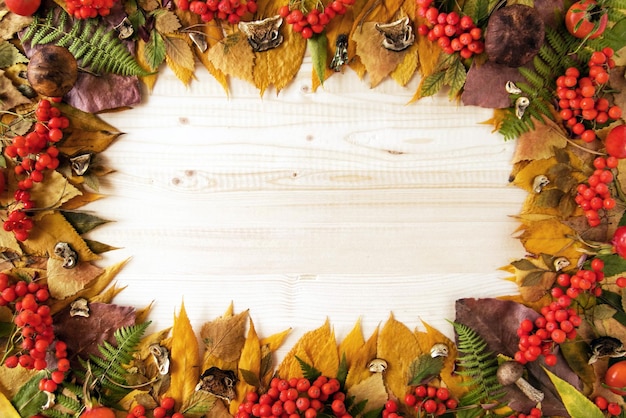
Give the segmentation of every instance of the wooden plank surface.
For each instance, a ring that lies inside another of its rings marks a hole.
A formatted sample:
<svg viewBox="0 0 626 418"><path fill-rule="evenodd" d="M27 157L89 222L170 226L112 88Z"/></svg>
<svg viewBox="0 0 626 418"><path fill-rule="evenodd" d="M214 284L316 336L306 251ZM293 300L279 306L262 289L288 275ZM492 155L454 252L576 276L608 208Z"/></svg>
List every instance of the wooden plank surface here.
<svg viewBox="0 0 626 418"><path fill-rule="evenodd" d="M269 92L262 99L253 87L235 79L229 97L203 69L187 89L168 71L161 74L154 91L135 109L102 116L126 134L102 155L104 164L117 170L103 180L100 191L108 197L88 207L103 217L117 221L95 230L89 237L122 248L107 255L102 264L133 257L118 277L121 284L129 286L116 301L141 307L154 300L154 329L168 326L183 301L195 326L222 314L232 300L237 311L249 308L261 336L291 327L295 328L285 350L298 336L330 319L341 338L360 317L368 334L392 313L412 327L424 320L451 335L446 319L454 318L454 300L461 297L492 296L514 293L515 288L498 268L523 255L522 246L512 238L524 193L507 184L514 142L507 143L488 126L477 124L491 117L491 110L459 106L443 96L408 105L419 80L403 88L390 81L372 89L352 73L334 76L316 92L311 91L310 65L305 64L297 79L281 93Z"/></svg>

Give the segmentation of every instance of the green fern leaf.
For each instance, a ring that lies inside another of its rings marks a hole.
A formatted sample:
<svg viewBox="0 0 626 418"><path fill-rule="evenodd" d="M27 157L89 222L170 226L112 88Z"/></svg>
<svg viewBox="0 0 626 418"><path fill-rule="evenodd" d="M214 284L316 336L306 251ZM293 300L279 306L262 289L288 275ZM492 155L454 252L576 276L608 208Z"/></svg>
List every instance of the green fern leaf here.
<svg viewBox="0 0 626 418"><path fill-rule="evenodd" d="M50 418L74 418L74 415L63 412L56 409L49 409L45 411L43 411L43 415Z"/></svg>
<svg viewBox="0 0 626 418"><path fill-rule="evenodd" d="M90 67L93 72L109 72L126 76L144 76L151 74L139 65L122 41L113 36L113 31L108 31L102 26L98 26L96 19L69 21L68 16L61 8L51 9L44 21L36 17L26 31L22 41L30 42L32 46L43 44L53 44L66 47L73 54L83 67Z"/></svg>

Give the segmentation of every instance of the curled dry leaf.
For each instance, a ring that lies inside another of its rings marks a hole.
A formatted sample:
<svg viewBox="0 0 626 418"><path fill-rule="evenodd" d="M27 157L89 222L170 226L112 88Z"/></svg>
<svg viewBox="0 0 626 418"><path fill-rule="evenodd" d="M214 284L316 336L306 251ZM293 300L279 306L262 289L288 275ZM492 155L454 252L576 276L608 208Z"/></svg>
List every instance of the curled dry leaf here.
<svg viewBox="0 0 626 418"><path fill-rule="evenodd" d="M554 122L545 118L542 122L532 118L534 125L534 129L521 135L517 140L516 147L512 162L513 164L525 160L540 160L549 158L553 156L555 148L560 149L565 147L568 144L566 135L562 128Z"/></svg>
<svg viewBox="0 0 626 418"><path fill-rule="evenodd" d="M255 55L245 37L241 32L235 34L225 38L208 50L207 55L208 59L215 68L227 75L238 78L250 83L254 83L254 78L253 71L254 67Z"/></svg>

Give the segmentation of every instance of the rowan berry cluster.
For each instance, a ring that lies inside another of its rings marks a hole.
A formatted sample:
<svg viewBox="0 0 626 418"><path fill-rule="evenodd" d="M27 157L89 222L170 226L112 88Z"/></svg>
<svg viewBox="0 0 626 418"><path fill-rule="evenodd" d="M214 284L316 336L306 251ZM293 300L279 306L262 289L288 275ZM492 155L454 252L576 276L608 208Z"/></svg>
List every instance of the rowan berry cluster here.
<svg viewBox="0 0 626 418"><path fill-rule="evenodd" d="M309 39L315 34L321 33L332 19L337 15L342 15L346 13L348 7L354 4L356 0L333 0L320 11L318 8L314 8L307 12L293 7L289 5L285 5L280 8L278 12L280 16L284 18L286 22L291 25L294 32L300 33L304 39Z"/></svg>
<svg viewBox="0 0 626 418"><path fill-rule="evenodd" d="M17 240L22 241L26 240L33 225L32 219L27 217L27 211L35 206L29 191L35 183L43 181L45 170L55 170L59 164L59 151L56 145L63 137L63 130L69 126L69 121L67 117L63 116L58 108L52 106L50 100L43 99L38 103L35 114L37 120L32 131L25 135L17 135L12 139L12 143L5 147L4 151L6 156L16 161L14 169L16 175L22 178L17 182L17 189L14 194L14 199L19 206L8 213L8 218L3 225L4 230L13 232Z"/></svg>
<svg viewBox="0 0 626 418"><path fill-rule="evenodd" d="M238 24L246 13L254 14L257 10L257 5L256 0L193 0L179 0L177 4L180 10L188 10L193 13L199 15L203 22L209 22L215 19L228 22L234 25Z"/></svg>
<svg viewBox="0 0 626 418"><path fill-rule="evenodd" d="M414 388L413 391L405 395L404 401L406 405L413 408L420 417L424 413L430 416L441 416L449 410L455 409L458 405L457 400L450 397L450 393L448 389L444 387L438 387L431 385L419 385ZM383 418L398 418L397 409L397 405L393 404L389 405L393 401L389 401L385 406L385 410L390 412L386 416L383 410Z"/></svg>
<svg viewBox="0 0 626 418"><path fill-rule="evenodd" d="M29 370L45 370L48 366L47 356L48 352L53 350L56 358L56 370L50 372L48 376L41 379L39 383L40 390L54 392L59 384L65 379L65 373L70 369L70 364L67 358L66 344L61 341L56 341L54 332L50 306L45 303L49 300L50 295L46 285L40 284L35 281L15 280L10 276L4 273L0 273L0 306L8 307L14 312L13 319L14 328L8 341L4 365L9 368L20 366Z"/></svg>
<svg viewBox="0 0 626 418"><path fill-rule="evenodd" d="M553 351L555 344L561 344L568 339L574 339L577 333L576 327L580 326L582 320L574 308L568 308L571 303L571 299L567 295L563 295L559 299L546 306L541 309L541 315L534 321L527 319L522 320L518 329L517 334L519 338L518 349L514 356L515 360L522 364L535 361L543 354L545 364L549 366L554 366L557 362L557 358Z"/></svg>
<svg viewBox="0 0 626 418"><path fill-rule="evenodd" d="M471 58L475 54L481 54L484 50L484 46L482 29L476 26L472 18L466 15L460 16L457 12L453 11L449 13L440 12L436 7L432 6L433 0L417 0L418 10L419 15L427 20L431 26L424 24L420 25L417 30L419 35L426 36L432 42L437 42L444 52L444 53L451 54L458 52L462 58L467 59Z"/></svg>
<svg viewBox="0 0 626 418"><path fill-rule="evenodd" d="M535 407L530 410L528 414L520 413L513 415L511 415L507 418L540 418L543 416L542 412L540 408Z"/></svg>
<svg viewBox="0 0 626 418"><path fill-rule="evenodd" d="M165 397L160 400L159 405L155 407L152 411L152 418L184 418L184 415L180 412L174 412L175 404L175 400L171 397ZM146 418L148 412L144 405L139 404L134 406L126 416L126 418Z"/></svg>
<svg viewBox="0 0 626 418"><path fill-rule="evenodd" d="M596 139L595 128L599 125L603 125L621 117L622 111L620 107L616 105L611 106L610 102L603 95L609 79L608 71L616 66L612 57L615 51L608 47L600 51L594 51L588 63L588 76L581 77L580 69L574 67L566 68L564 75L559 76L556 81L556 94L562 120L572 133L588 143Z"/></svg>
<svg viewBox="0 0 626 418"><path fill-rule="evenodd" d="M68 13L76 19L82 19L95 18L99 16L108 16L111 9L117 0L67 0L66 3Z"/></svg>
<svg viewBox="0 0 626 418"><path fill-rule="evenodd" d="M575 201L584 211L589 226L595 227L601 224L599 211L613 209L617 203L611 194L610 185L614 180L614 176L612 170L616 168L618 164L618 159L611 156L609 157L597 157L593 163L595 169L592 175L587 179L587 183L582 183L578 185Z"/></svg>
<svg viewBox="0 0 626 418"><path fill-rule="evenodd" d="M594 400L595 405L601 410L608 413L610 417L611 416L620 416L622 412L622 409L620 405L614 402L608 402L608 400L602 396L597 396Z"/></svg>
<svg viewBox="0 0 626 418"><path fill-rule="evenodd" d="M247 392L245 402L241 403L234 418L266 417L305 418L315 418L318 414L331 415L340 418L351 418L345 403L346 395L341 389L340 383L337 379L320 376L312 382L305 378L292 378L288 380L277 378L272 379L270 387L266 393L260 395L256 392Z"/></svg>

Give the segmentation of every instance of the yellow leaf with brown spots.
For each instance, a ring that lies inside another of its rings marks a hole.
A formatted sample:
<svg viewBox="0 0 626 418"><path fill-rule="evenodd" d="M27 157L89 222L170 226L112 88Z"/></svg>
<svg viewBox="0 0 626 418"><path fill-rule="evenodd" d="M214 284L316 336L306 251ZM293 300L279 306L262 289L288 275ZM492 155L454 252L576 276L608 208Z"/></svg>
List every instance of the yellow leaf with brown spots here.
<svg viewBox="0 0 626 418"><path fill-rule="evenodd" d="M455 342L451 340L438 330L426 323L427 322L421 321L427 332L418 332L417 336L422 352L429 353L432 347L436 344L445 344L448 350L448 357L445 358L443 367L440 376L441 379L450 390L454 394L459 397L468 391L467 385L463 384L464 379L459 375L455 373L455 364L458 353Z"/></svg>
<svg viewBox="0 0 626 418"><path fill-rule="evenodd" d="M350 350L354 352L349 358L350 363L346 380L346 387L350 388L355 385L368 378L371 374L368 367L370 361L377 357L378 331L378 327L364 344L355 350Z"/></svg>
<svg viewBox="0 0 626 418"><path fill-rule="evenodd" d="M61 152L71 156L78 154L87 152L98 153L103 151L116 139L123 134L114 127L103 120L95 114L84 112L63 103L54 104L61 110L62 114L69 118L70 124L68 128L64 130L64 136L63 141L59 143L58 147Z"/></svg>
<svg viewBox="0 0 626 418"><path fill-rule="evenodd" d="M177 404L180 405L192 395L199 380L200 374L200 360L198 342L188 317L183 303L181 307L179 315L175 316L172 331L172 343L170 355L171 384L164 396L170 396L175 399Z"/></svg>
<svg viewBox="0 0 626 418"><path fill-rule="evenodd" d="M84 262L80 262L72 269L63 268L63 260L51 256L48 261L47 270L47 281L51 297L58 299L64 299L73 295L84 289L90 283L103 273L102 269L90 263Z"/></svg>
<svg viewBox="0 0 626 418"><path fill-rule="evenodd" d="M582 253L579 251L585 247L580 242L575 239L575 232L556 218L548 218L550 219L523 224L519 229L523 231L519 238L527 252L531 254L548 254L554 256L561 256L565 257L570 261L570 265L576 265Z"/></svg>
<svg viewBox="0 0 626 418"><path fill-rule="evenodd" d="M217 69L224 74L241 79L252 84L254 83L253 67L254 68L255 55L245 37L240 31L221 40L222 41L211 47L207 53L207 60Z"/></svg>
<svg viewBox="0 0 626 418"><path fill-rule="evenodd" d="M46 256L54 253L54 247L59 242L67 242L78 255L79 261L93 261L101 258L92 252L78 233L74 229L70 223L58 212L47 212L45 215L37 219L31 231L28 239L22 243L23 246L29 254L41 256Z"/></svg>
<svg viewBox="0 0 626 418"><path fill-rule="evenodd" d="M201 328L200 335L206 350L204 354L203 365L203 371L213 366L223 369L234 369L239 358L246 340L245 331L248 318L248 312L247 310L233 316L232 305L229 309L223 316L205 324Z"/></svg>
<svg viewBox="0 0 626 418"><path fill-rule="evenodd" d="M252 320L249 320L249 328L245 343L242 349L238 365L239 380L236 385L236 390L237 398L230 402L229 409L231 414L235 415L239 406L244 400L247 392L251 391L255 391L258 387L247 381L242 373L242 369L260 379L261 359L261 345Z"/></svg>
<svg viewBox="0 0 626 418"><path fill-rule="evenodd" d="M328 319L324 325L315 330L305 333L289 352L278 368L277 373L281 378L302 377L303 375L300 365L296 358L297 357L316 369L326 376L334 377L337 375L339 364L339 359L336 340Z"/></svg>
<svg viewBox="0 0 626 418"><path fill-rule="evenodd" d="M562 127L552 121L545 118L543 123L533 118L534 129L519 136L516 143L516 147L512 162L515 163L525 160L538 160L547 159L554 156L554 150L566 147L568 143L566 135Z"/></svg>
<svg viewBox="0 0 626 418"><path fill-rule="evenodd" d="M395 319L392 315L383 327L379 335L377 351L377 356L387 361L388 367L385 373L385 379L386 383L393 395L400 399L403 399L408 390L408 382L409 380L408 371L411 365L416 358L423 353L419 345L416 335L403 324Z"/></svg>

